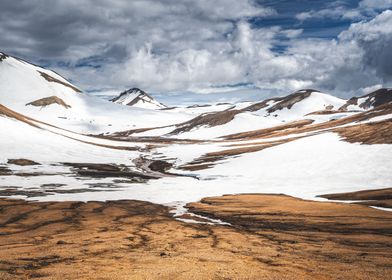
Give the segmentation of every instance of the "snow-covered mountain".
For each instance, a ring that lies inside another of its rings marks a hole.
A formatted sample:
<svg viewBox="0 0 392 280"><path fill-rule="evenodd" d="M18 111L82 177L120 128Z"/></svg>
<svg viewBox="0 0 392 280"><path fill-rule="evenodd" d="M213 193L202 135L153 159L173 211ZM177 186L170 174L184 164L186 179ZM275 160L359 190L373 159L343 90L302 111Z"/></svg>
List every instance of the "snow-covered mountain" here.
<svg viewBox="0 0 392 280"><path fill-rule="evenodd" d="M140 127L166 125L189 119L193 116L179 112L169 112L145 109L132 106L123 106L86 94L82 90L54 72L32 64L15 57L0 53L0 104L18 112L23 112L26 116L64 128L74 131L95 134L118 131Z"/></svg>
<svg viewBox="0 0 392 280"><path fill-rule="evenodd" d="M272 101L274 101L266 110L269 114L273 114L278 116L297 117L301 117L305 115L315 111L328 110L335 110L342 106L346 101L342 99L336 97L316 90L310 89L304 89L293 93L281 98L277 98Z"/></svg>
<svg viewBox="0 0 392 280"><path fill-rule="evenodd" d="M177 205L207 196L234 193L277 192L310 199L320 194L359 190L363 188L380 188L392 185L391 165L392 145L392 112L391 91L387 89L373 93L357 99L357 109L344 108L348 101L311 89L304 89L285 96L252 102L198 106L177 107L169 110L156 110L160 105L149 103L148 95L138 90L127 91L112 102L87 95L80 89L56 73L13 57L0 53L0 187L17 186L17 191L7 190L10 197L30 196L42 201L51 192L49 200L86 200L135 199ZM172 173L154 171L148 168L151 161L167 161L173 168ZM23 158L36 162L35 166L17 166L14 159ZM132 181L135 175L161 179L145 183ZM137 108L134 104L139 105L153 105L154 109ZM42 186L50 184L57 192L45 190ZM99 176L94 177L94 168L101 168Z"/></svg>
<svg viewBox="0 0 392 280"><path fill-rule="evenodd" d="M219 110L205 112L188 121L167 127L144 131L138 134L140 136L160 136L164 135L182 138L188 138L207 139L219 137L227 134L250 130L266 128L282 124L293 121L307 119L316 122L320 122L335 118L347 116L350 114L342 111L338 116L329 114L330 113L336 111L347 102L347 101L319 91L311 89L303 89L295 92L286 96L272 98L254 103L242 103L234 105L230 104L223 108L216 106L214 108Z"/></svg>
<svg viewBox="0 0 392 280"><path fill-rule="evenodd" d="M353 97L348 100L340 109L341 110L368 110L387 103L392 101L392 89L390 88L382 88L368 94L358 97Z"/></svg>
<svg viewBox="0 0 392 280"><path fill-rule="evenodd" d="M132 88L123 92L118 96L110 100L111 101L115 103L130 106L149 109L163 109L168 107L157 101L151 96L142 90L141 90L137 88Z"/></svg>

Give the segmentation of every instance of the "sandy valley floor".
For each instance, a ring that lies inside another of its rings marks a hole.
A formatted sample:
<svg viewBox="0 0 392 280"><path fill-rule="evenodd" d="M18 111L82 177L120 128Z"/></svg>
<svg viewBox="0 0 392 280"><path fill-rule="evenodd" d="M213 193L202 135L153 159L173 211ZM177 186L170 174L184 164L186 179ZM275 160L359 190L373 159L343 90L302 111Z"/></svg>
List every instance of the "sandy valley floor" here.
<svg viewBox="0 0 392 280"><path fill-rule="evenodd" d="M359 205L306 201L282 195L236 195L204 199L200 202L187 205L192 211L220 219L232 226L183 223L172 218L168 208L146 202L136 201L91 202L27 202L20 200L0 200L0 279L221 279L392 279L392 212L382 211Z"/></svg>

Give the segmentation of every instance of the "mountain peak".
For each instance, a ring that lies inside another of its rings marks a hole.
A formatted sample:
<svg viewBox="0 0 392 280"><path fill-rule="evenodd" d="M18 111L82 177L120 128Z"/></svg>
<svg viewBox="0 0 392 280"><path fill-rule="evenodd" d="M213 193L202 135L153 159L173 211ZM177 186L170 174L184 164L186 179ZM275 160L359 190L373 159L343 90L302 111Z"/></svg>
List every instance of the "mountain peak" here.
<svg viewBox="0 0 392 280"><path fill-rule="evenodd" d="M8 55L2 52L0 52L0 62L5 59L9 57Z"/></svg>
<svg viewBox="0 0 392 280"><path fill-rule="evenodd" d="M321 110L322 109L336 108L336 106L344 104L344 101L340 99L313 89L302 89L293 93L281 98L276 99L277 102L267 110L269 114L271 113L285 109L289 110L295 105L297 106L301 104L306 108L306 110L317 108Z"/></svg>
<svg viewBox="0 0 392 280"><path fill-rule="evenodd" d="M387 103L392 102L392 88L381 88L362 96L358 97L353 97L349 99L345 105L341 107L342 110L346 110L355 109L359 107L359 109L366 110L374 108Z"/></svg>
<svg viewBox="0 0 392 280"><path fill-rule="evenodd" d="M122 94L131 93L146 94L147 94L147 93L139 88L135 88L137 87L133 88L127 90L122 93Z"/></svg>
<svg viewBox="0 0 392 280"><path fill-rule="evenodd" d="M297 91L293 93L305 93L305 92L309 93L316 92L320 92L319 90L311 89L299 89L301 90L297 90Z"/></svg>
<svg viewBox="0 0 392 280"><path fill-rule="evenodd" d="M123 92L118 96L110 100L111 101L118 104L143 108L154 109L162 109L167 107L161 103L157 101L151 96L144 91L138 88L132 88Z"/></svg>

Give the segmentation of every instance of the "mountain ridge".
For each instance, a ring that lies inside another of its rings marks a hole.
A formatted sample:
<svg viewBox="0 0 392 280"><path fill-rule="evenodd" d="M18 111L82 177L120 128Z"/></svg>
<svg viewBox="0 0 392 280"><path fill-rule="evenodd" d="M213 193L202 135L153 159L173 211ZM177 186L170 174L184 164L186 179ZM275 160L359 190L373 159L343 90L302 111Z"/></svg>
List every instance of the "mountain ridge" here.
<svg viewBox="0 0 392 280"><path fill-rule="evenodd" d="M116 97L111 99L110 101L119 104L150 109L163 109L167 108L167 106L157 101L150 95L144 91L138 88L131 88L121 93Z"/></svg>

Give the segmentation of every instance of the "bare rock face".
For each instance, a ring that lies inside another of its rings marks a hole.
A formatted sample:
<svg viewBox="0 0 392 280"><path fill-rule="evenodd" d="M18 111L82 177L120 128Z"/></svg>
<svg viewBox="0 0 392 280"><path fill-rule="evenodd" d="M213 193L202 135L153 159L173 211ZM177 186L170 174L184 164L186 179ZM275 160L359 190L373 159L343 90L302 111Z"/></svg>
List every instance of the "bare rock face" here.
<svg viewBox="0 0 392 280"><path fill-rule="evenodd" d="M7 58L9 56L5 54L0 52L0 62Z"/></svg>
<svg viewBox="0 0 392 280"><path fill-rule="evenodd" d="M387 103L392 102L392 89L390 88L382 88L375 91L360 97L353 97L348 100L347 103L340 108L338 109L341 110L346 111L350 105L356 105L363 109L367 110L370 109L380 106Z"/></svg>
<svg viewBox="0 0 392 280"><path fill-rule="evenodd" d="M43 98L26 104L26 106L29 105L40 107L43 107L48 106L53 104L57 104L67 109L72 107L71 106L67 104L60 98L56 96L51 96L49 97Z"/></svg>

